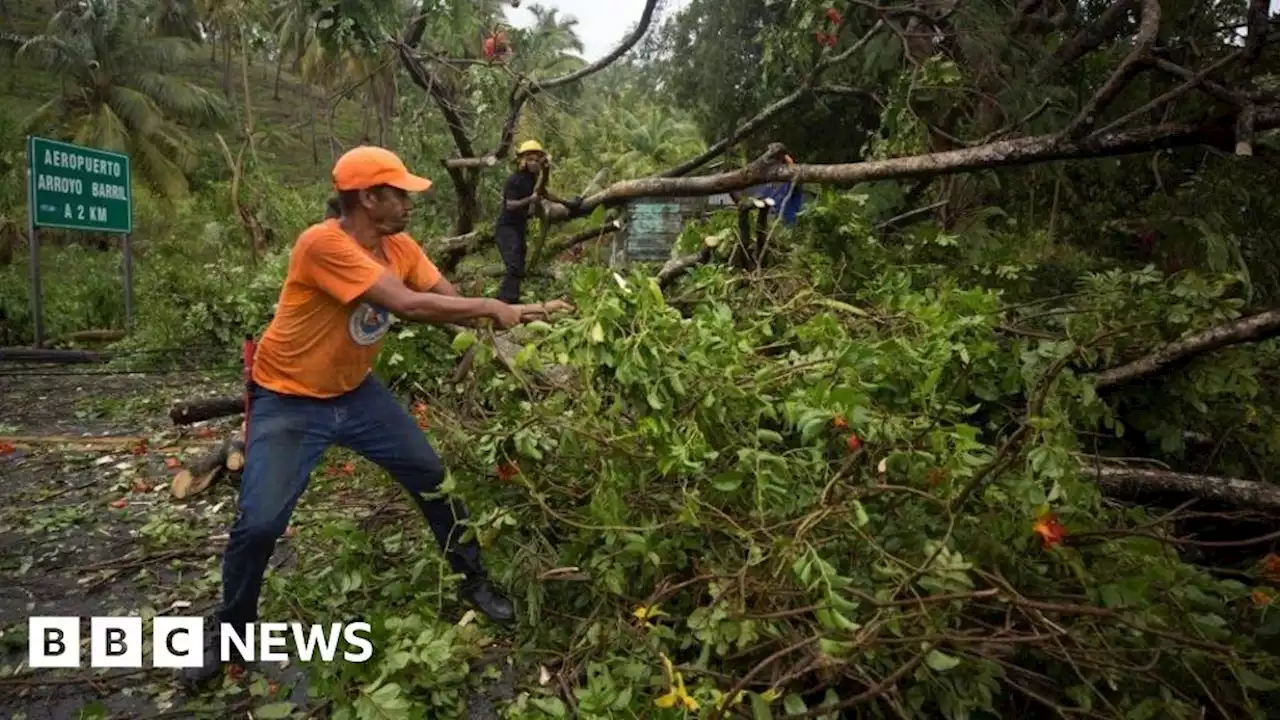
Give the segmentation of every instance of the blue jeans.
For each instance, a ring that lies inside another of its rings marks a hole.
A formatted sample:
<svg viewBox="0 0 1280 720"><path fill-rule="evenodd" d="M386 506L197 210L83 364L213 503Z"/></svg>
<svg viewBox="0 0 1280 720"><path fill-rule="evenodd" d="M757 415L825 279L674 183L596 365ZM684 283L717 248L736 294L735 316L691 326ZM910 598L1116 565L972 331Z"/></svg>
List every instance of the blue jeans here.
<svg viewBox="0 0 1280 720"><path fill-rule="evenodd" d="M238 512L223 559L223 603L217 619L237 627L257 620L258 601L264 574L278 538L285 532L298 500L308 486L310 475L331 444L348 448L385 469L410 492L455 572L476 578L484 575L479 548L474 542L461 543L462 528L457 524L468 517L462 504L443 497L425 498L436 492L445 475L442 463L412 416L372 374L358 388L333 399L318 399L285 395L251 385L246 461L240 487Z"/></svg>

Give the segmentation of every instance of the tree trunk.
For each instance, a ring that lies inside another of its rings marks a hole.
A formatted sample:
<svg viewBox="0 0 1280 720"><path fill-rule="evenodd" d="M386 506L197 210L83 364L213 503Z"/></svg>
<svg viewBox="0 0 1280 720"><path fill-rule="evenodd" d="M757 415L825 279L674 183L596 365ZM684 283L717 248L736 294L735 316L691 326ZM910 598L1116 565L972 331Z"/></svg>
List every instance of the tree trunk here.
<svg viewBox="0 0 1280 720"><path fill-rule="evenodd" d="M280 84L282 73L282 69L284 62L284 52L279 52L277 60L273 91L273 99L277 101L281 100L280 93Z"/></svg>
<svg viewBox="0 0 1280 720"><path fill-rule="evenodd" d="M318 144L318 119L317 106L320 100L313 96L309 98L309 103L311 111L311 144L313 164L318 167L320 163ZM310 87L304 84L302 87Z"/></svg>
<svg viewBox="0 0 1280 720"><path fill-rule="evenodd" d="M223 36L223 64L222 87L224 96L231 100L232 95L231 84L232 71L231 50L231 37L229 32Z"/></svg>
<svg viewBox="0 0 1280 720"><path fill-rule="evenodd" d="M254 138L254 131L253 112L249 74L249 60L250 54L245 51L242 55L242 78L244 94L245 118L245 132L250 154L256 166L258 166L258 160ZM241 25L240 33L242 46L246 46L243 25Z"/></svg>

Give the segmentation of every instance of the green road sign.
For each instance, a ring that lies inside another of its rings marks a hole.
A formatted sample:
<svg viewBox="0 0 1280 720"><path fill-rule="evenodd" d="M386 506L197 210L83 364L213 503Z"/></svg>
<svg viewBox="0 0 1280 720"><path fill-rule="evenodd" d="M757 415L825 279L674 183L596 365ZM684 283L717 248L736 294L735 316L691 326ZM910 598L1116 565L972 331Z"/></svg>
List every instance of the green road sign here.
<svg viewBox="0 0 1280 720"><path fill-rule="evenodd" d="M129 156L37 137L29 137L28 149L29 178L32 220L36 228L58 228L98 232L127 234L132 232L132 197Z"/></svg>

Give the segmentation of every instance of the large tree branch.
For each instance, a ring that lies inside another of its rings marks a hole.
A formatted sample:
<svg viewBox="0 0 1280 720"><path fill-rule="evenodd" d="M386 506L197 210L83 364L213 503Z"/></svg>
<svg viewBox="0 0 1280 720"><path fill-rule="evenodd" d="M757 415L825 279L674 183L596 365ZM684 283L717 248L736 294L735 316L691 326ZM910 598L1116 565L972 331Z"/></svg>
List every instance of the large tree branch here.
<svg viewBox="0 0 1280 720"><path fill-rule="evenodd" d="M622 181L585 198L581 212L588 212L600 205L613 205L644 197L706 196L740 190L764 183L790 181L846 187L869 181L927 177L1061 160L1117 156L1154 150L1203 145L1230 147L1234 137L1233 119L1219 118L1201 125L1169 123L1105 134L1101 133L1077 141L1061 141L1056 133L999 141L943 152L882 160L837 164L785 164L780 161L786 149L776 143L762 156L744 168L716 174L685 178L653 177ZM1269 108L1256 113L1257 130L1280 128L1280 108Z"/></svg>
<svg viewBox="0 0 1280 720"><path fill-rule="evenodd" d="M1125 58L1062 134L1065 139L1076 139L1083 136L1093 127L1098 115L1108 106L1123 89L1144 67L1158 36L1161 10L1158 0L1142 0L1140 25L1134 48Z"/></svg>
<svg viewBox="0 0 1280 720"><path fill-rule="evenodd" d="M447 127L460 153L464 155L474 155L474 149L451 88L425 68L414 53L425 31L426 16L418 16L410 25L403 40L393 43L403 66L414 83L430 95L445 119Z"/></svg>
<svg viewBox="0 0 1280 720"><path fill-rule="evenodd" d="M459 152L465 155L474 154L474 149L453 89L427 70L413 52L420 42L425 31L426 17L420 14L410 24L402 40L392 42L402 65L414 83L428 93L442 114L449 132ZM450 176L458 203L457 232L468 233L474 225L476 212L475 179L462 169L445 167Z"/></svg>
<svg viewBox="0 0 1280 720"><path fill-rule="evenodd" d="M1099 373L1095 380L1095 386L1100 389L1112 387L1157 375L1194 357L1232 345L1258 341L1280 336L1280 310L1270 310L1198 332L1162 346L1154 352L1124 364Z"/></svg>
<svg viewBox="0 0 1280 720"><path fill-rule="evenodd" d="M1065 67L1069 66L1107 41L1113 38L1119 33L1130 10L1137 6L1138 0L1118 0L1104 11L1096 21L1059 46L1056 51L1036 68L1033 74L1041 78L1047 78L1055 74Z"/></svg>
<svg viewBox="0 0 1280 720"><path fill-rule="evenodd" d="M647 0L641 17L633 31L613 50L598 60L572 73L542 81L527 79L522 79L513 89L510 97L508 114L503 127L497 148L483 157L475 157L473 152L464 152L462 157L445 160L446 167L457 168L489 167L495 165L510 152L519 118L525 103L539 93L575 83L603 70L625 55L647 32L658 4L658 0Z"/></svg>
<svg viewBox="0 0 1280 720"><path fill-rule="evenodd" d="M1249 0L1247 15L1248 34L1246 40L1244 52L1245 62L1252 65L1258 59L1266 42L1269 26L1269 14L1270 0Z"/></svg>
<svg viewBox="0 0 1280 720"><path fill-rule="evenodd" d="M1219 477L1187 474L1169 471L1109 466L1095 467L1087 466L1081 471L1096 479L1104 493L1110 496L1135 496L1157 494L1185 495L1234 507L1267 511L1280 511L1280 486L1271 483Z"/></svg>

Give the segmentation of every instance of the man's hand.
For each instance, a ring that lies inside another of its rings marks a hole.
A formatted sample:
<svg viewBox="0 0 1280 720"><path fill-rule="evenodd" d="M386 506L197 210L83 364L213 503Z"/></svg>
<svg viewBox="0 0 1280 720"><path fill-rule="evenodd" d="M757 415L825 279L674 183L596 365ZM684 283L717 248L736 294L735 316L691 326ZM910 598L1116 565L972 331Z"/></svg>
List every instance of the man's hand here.
<svg viewBox="0 0 1280 720"><path fill-rule="evenodd" d="M519 306L511 305L494 299L491 303L492 310L490 315L497 327L503 330L509 329L519 324L523 321L523 314Z"/></svg>

